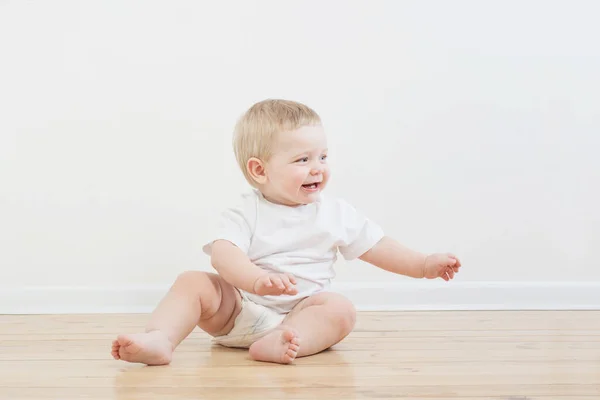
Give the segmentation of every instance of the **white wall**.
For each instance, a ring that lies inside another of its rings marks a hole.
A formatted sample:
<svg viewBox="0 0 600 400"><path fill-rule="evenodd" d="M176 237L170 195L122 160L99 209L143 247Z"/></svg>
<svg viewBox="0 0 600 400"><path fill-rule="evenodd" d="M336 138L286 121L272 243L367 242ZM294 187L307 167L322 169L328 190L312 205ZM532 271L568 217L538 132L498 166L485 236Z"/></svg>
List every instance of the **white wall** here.
<svg viewBox="0 0 600 400"><path fill-rule="evenodd" d="M166 285L183 269L210 269L200 246L210 238L220 207L246 188L230 149L231 131L236 118L252 103L271 96L305 101L322 114L332 145L333 180L329 191L345 197L384 226L389 234L422 251L454 251L463 259L464 268L456 282L600 282L600 207L600 136L600 57L598 16L600 5L593 1L389 1L219 2L171 1L155 2L0 2L0 285L5 311L15 304L20 288L63 290ZM339 282L376 283L405 281L357 262L339 264ZM54 298L39 296L36 301L50 303Z"/></svg>

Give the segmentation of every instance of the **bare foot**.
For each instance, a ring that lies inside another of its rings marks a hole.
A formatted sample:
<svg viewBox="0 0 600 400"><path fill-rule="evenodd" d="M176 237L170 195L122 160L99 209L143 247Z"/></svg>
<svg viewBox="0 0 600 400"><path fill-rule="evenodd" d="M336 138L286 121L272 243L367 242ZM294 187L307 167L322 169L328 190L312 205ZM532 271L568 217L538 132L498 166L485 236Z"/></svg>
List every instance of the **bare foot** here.
<svg viewBox="0 0 600 400"><path fill-rule="evenodd" d="M252 358L257 361L274 362L274 363L289 364L296 358L299 348L299 339L296 333L292 330L288 328L281 328L270 333L265 336L251 345L249 349L249 353Z"/></svg>
<svg viewBox="0 0 600 400"><path fill-rule="evenodd" d="M143 363L149 365L162 365L171 363L173 349L171 343L166 335L162 332L157 330L145 333L141 333L124 335L120 335L112 342L112 357L117 360L122 360L134 363Z"/></svg>

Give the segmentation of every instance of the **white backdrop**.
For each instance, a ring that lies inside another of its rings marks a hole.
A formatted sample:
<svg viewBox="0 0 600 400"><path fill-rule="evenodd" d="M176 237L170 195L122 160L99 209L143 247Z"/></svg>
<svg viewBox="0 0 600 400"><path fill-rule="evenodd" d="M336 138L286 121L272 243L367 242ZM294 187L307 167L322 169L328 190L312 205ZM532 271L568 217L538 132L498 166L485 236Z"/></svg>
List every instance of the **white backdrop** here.
<svg viewBox="0 0 600 400"><path fill-rule="evenodd" d="M330 137L333 174L330 193L343 196L382 225L389 234L418 250L455 252L463 260L464 270L451 285L402 279L359 262L338 264L340 285L362 306L418 307L437 295L430 307L501 306L502 299L523 296L514 306L600 306L600 208L600 110L599 3L592 1L307 1L199 2L191 1L0 2L0 311L69 311L75 301L86 311L100 309L104 300L118 298L109 310L148 309L178 273L190 269L211 270L200 246L210 238L220 209L247 187L231 153L231 132L236 118L253 102L274 96L306 102L321 114ZM500 287L495 300L473 290ZM440 291L421 292L422 285ZM414 296L398 300L399 292Z"/></svg>

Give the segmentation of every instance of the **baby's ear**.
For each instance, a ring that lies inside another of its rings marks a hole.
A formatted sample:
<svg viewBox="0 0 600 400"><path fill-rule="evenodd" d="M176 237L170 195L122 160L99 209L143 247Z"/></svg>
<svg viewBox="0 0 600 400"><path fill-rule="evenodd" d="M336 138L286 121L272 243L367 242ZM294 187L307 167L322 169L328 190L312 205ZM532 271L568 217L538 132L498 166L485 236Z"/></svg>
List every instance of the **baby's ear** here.
<svg viewBox="0 0 600 400"><path fill-rule="evenodd" d="M265 168L263 162L257 158L253 157L248 160L247 165L247 170L249 174L256 183L261 184L266 183L267 178Z"/></svg>

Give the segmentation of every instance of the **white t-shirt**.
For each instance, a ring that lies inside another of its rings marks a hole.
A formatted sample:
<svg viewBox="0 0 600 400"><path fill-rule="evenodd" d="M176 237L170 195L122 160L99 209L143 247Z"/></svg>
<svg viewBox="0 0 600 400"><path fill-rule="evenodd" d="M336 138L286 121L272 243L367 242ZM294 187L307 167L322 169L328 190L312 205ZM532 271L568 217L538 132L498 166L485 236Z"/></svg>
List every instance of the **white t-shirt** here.
<svg viewBox="0 0 600 400"><path fill-rule="evenodd" d="M258 190L252 190L241 197L241 202L235 207L228 209L222 213L220 227L214 239L203 247L204 252L210 256L212 242L221 239L228 240L240 248L254 264L268 271L293 274L296 278L298 294L291 296L261 296L249 293L244 293L250 300L269 307L281 313L289 312L297 303L306 297L327 289L335 275L333 266L337 258L337 251L347 260L352 260L362 255L377 243L384 235L382 229L343 200L330 198L321 194L319 200L311 204L295 207L275 204L265 199Z"/></svg>

